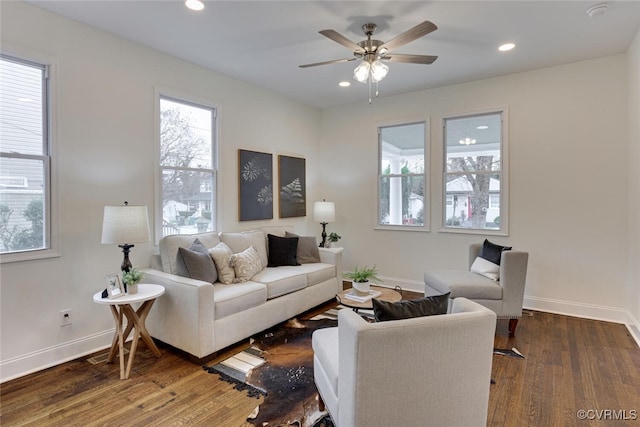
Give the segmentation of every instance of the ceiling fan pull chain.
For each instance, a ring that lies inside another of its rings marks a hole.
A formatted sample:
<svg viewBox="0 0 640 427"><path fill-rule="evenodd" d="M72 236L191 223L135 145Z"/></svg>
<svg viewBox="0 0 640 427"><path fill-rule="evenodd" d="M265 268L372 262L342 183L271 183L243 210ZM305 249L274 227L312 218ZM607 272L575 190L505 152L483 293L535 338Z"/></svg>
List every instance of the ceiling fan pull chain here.
<svg viewBox="0 0 640 427"><path fill-rule="evenodd" d="M375 96L377 99L379 95L378 82L376 82L376 87Z"/></svg>
<svg viewBox="0 0 640 427"><path fill-rule="evenodd" d="M368 81L369 97L369 104L373 103L372 102L371 89L371 76L369 76Z"/></svg>

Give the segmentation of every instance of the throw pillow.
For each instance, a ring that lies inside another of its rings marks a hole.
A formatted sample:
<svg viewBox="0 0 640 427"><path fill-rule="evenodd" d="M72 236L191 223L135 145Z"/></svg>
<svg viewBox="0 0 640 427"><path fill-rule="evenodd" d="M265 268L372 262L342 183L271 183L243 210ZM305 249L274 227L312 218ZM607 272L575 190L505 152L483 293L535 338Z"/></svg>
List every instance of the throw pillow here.
<svg viewBox="0 0 640 427"><path fill-rule="evenodd" d="M481 275L496 281L500 280L499 279L501 255L503 251L512 249L512 247L497 245L485 239L479 254L472 264L470 271Z"/></svg>
<svg viewBox="0 0 640 427"><path fill-rule="evenodd" d="M230 248L225 243L221 242L214 247L208 250L209 253L215 264L220 282L227 284L233 283L235 278L235 271L231 264L231 257L233 254Z"/></svg>
<svg viewBox="0 0 640 427"><path fill-rule="evenodd" d="M268 234L268 267L287 266L295 266L300 265L297 260L298 237L281 237L270 234Z"/></svg>
<svg viewBox="0 0 640 427"><path fill-rule="evenodd" d="M239 283L248 281L256 274L262 270L262 264L257 250L252 246L239 253L231 255L230 264L234 267L235 277L234 283Z"/></svg>
<svg viewBox="0 0 640 427"><path fill-rule="evenodd" d="M213 283L217 281L218 277L216 267L205 246L196 238L189 248L179 247L176 260L177 270L177 274L181 276Z"/></svg>
<svg viewBox="0 0 640 427"><path fill-rule="evenodd" d="M442 295L426 297L420 299L395 302L390 302L379 300L375 298L372 299L375 320L378 322L396 320L434 315L446 314L448 309L448 304L450 292Z"/></svg>
<svg viewBox="0 0 640 427"><path fill-rule="evenodd" d="M319 251L316 239L314 236L299 236L293 233L286 231L285 233L285 237L298 237L297 257L297 261L301 264L314 263L321 263Z"/></svg>

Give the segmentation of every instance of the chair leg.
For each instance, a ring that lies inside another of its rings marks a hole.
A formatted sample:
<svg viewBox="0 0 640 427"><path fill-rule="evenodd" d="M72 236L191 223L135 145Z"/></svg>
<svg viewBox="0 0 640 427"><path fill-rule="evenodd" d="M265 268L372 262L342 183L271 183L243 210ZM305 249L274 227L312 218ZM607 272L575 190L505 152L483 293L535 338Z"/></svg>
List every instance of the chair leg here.
<svg viewBox="0 0 640 427"><path fill-rule="evenodd" d="M509 319L508 329L509 331L509 337L513 337L515 336L515 332L517 325L519 319L515 318L513 319Z"/></svg>
<svg viewBox="0 0 640 427"><path fill-rule="evenodd" d="M324 412L326 409L325 404L320 394L318 392L319 406L319 411Z"/></svg>

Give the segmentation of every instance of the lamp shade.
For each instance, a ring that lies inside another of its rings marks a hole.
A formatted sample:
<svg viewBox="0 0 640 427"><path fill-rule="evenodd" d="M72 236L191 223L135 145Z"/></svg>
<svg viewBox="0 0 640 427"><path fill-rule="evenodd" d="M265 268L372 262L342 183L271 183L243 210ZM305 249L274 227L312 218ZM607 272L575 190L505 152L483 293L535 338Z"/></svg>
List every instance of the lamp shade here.
<svg viewBox="0 0 640 427"><path fill-rule="evenodd" d="M314 221L322 223L329 223L335 221L335 206L334 202L319 201L314 203L313 215Z"/></svg>
<svg viewBox="0 0 640 427"><path fill-rule="evenodd" d="M104 206L104 212L101 244L123 244L143 242L147 242L150 240L149 223L148 219L147 206Z"/></svg>

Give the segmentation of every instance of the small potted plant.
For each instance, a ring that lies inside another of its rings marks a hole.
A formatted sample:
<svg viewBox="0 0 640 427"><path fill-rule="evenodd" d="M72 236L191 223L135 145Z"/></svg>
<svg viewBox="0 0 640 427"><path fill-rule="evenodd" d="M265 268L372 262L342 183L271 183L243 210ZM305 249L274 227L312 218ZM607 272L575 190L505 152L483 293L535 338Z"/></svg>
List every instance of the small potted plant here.
<svg viewBox="0 0 640 427"><path fill-rule="evenodd" d="M382 281L377 275L378 271L376 265L370 268L365 265L365 266L360 269L357 264L353 271L345 272L343 276L348 279L352 280L354 291L355 289L357 295L369 295L370 291L370 284L369 280L373 280Z"/></svg>
<svg viewBox="0 0 640 427"><path fill-rule="evenodd" d="M328 243L326 246L326 247L330 247L340 239L341 239L341 236L334 232L332 232L327 236Z"/></svg>
<svg viewBox="0 0 640 427"><path fill-rule="evenodd" d="M123 281L127 288L127 293L132 294L136 294L138 291L138 285L143 277L143 273L135 267L133 267L127 272L123 270L122 277Z"/></svg>

